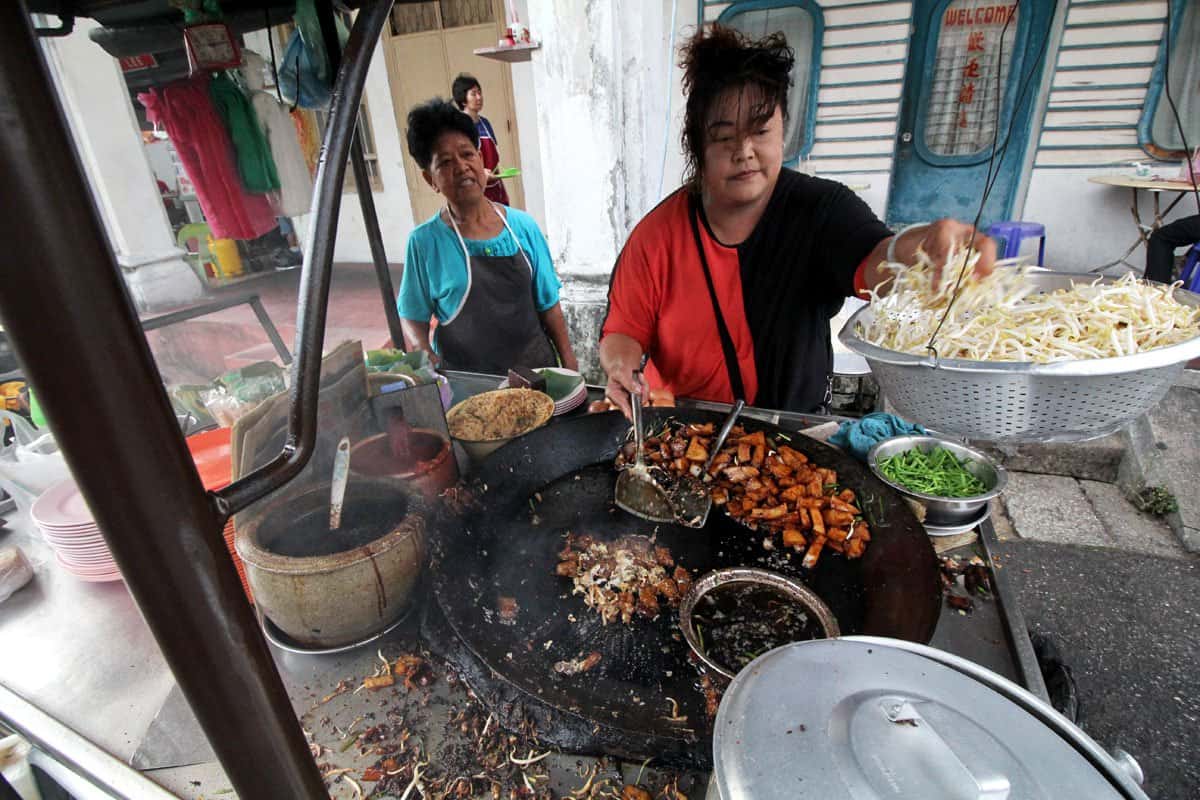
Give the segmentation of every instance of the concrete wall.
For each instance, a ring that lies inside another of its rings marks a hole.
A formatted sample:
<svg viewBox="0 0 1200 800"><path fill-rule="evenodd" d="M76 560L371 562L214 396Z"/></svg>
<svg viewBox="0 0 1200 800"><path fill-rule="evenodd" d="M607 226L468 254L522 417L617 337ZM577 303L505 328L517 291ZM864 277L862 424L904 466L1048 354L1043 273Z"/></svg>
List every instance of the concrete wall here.
<svg viewBox="0 0 1200 800"><path fill-rule="evenodd" d="M681 167L678 124L680 107L677 70L669 68L681 29L693 29L696 10L694 2L616 0L611 3L582 4L568 0L528 0L528 25L543 42L532 61L545 214L545 230L564 288L564 308L583 370L598 379L595 351L604 310L608 277L622 244L637 221L665 195L678 186ZM671 22L674 9L677 35L672 41ZM522 158L531 161L523 141Z"/></svg>
<svg viewBox="0 0 1200 800"><path fill-rule="evenodd" d="M1075 170L1055 169L1034 169L1023 217L1043 223L1047 230L1046 265L1054 269L1082 272L1113 261L1138 239L1131 211L1132 190L1089 183L1087 177L1113 171L1092 169ZM1142 222L1148 223L1153 220L1152 193L1143 190L1139 195ZM1166 219L1171 220L1198 213L1191 197L1186 197ZM1140 245L1127 260L1140 270L1144 266L1145 250ZM1173 191L1162 194L1162 209L1177 196Z"/></svg>
<svg viewBox="0 0 1200 800"><path fill-rule="evenodd" d="M372 129L383 191L374 192L375 205L389 262L395 264L402 263L408 236L414 226L404 170L404 150L401 134L396 125L382 40L376 44L364 91L364 96ZM334 257L335 261L368 263L372 260L357 196L351 191L343 195ZM256 31L245 35L247 47L262 55L269 53L265 31ZM307 237L311 220L311 213L295 220L300 237Z"/></svg>
<svg viewBox="0 0 1200 800"><path fill-rule="evenodd" d="M144 151L156 179L164 182L173 190L178 190L178 175L174 164L171 158L170 145L165 141L155 141L144 146Z"/></svg>
<svg viewBox="0 0 1200 800"><path fill-rule="evenodd" d="M89 39L89 31L98 25L92 20L79 20L70 36L41 40L69 128L116 260L120 266L134 302L140 311L157 310L194 302L204 294L200 279L180 257L183 252L175 245L164 206L146 154L129 94L116 61Z"/></svg>
<svg viewBox="0 0 1200 800"><path fill-rule="evenodd" d="M546 229L546 215L542 158L537 116L537 95L534 80L534 67L532 62L519 62L511 65L511 74L522 171L521 182L525 198L525 210L531 214L542 229ZM509 4L522 22L529 26L529 13L527 0L510 0ZM536 40L542 35L536 30L531 28L531 37Z"/></svg>
<svg viewBox="0 0 1200 800"><path fill-rule="evenodd" d="M403 261L407 237L415 225L404 170L405 152L401 132L397 127L382 41L376 43L364 93L373 130L383 190L373 195L389 263L399 263ZM343 196L335 254L335 260L351 262L371 262L371 255L365 233L358 198L350 192Z"/></svg>

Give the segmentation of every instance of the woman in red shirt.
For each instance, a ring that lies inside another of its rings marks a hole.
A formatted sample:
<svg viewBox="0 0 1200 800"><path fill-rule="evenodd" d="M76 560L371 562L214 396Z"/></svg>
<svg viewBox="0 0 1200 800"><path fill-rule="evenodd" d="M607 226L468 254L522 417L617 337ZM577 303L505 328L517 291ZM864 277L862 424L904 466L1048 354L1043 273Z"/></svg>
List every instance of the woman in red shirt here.
<svg viewBox="0 0 1200 800"><path fill-rule="evenodd" d="M650 356L646 381L682 397L728 402L738 397L758 406L806 412L819 409L825 403L832 363L829 323L847 297L877 286L888 276L879 266L889 258L911 264L919 247L937 263L972 239L972 226L947 219L905 232L894 244L891 232L845 185L783 169L784 131L793 54L780 32L754 42L731 28L714 25L703 28L683 47L684 91L687 98L683 137L689 179L637 224L614 266L600 348L601 363L608 376L607 396L628 415L630 390L645 391L632 378L644 352ZM979 270L990 271L995 255L995 243L978 234Z"/></svg>

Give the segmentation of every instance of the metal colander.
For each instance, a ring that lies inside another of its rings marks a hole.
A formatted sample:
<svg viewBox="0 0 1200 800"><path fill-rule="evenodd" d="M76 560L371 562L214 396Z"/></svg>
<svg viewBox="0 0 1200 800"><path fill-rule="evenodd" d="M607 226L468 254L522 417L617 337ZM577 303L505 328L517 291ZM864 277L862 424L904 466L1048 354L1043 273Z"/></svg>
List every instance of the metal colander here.
<svg viewBox="0 0 1200 800"><path fill-rule="evenodd" d="M856 312L843 327L838 338L849 349L866 359L884 394L900 415L938 430L955 433L970 439L1010 443L1079 441L1116 432L1156 405L1180 376L1187 360L1200 357L1200 336L1178 344L1128 356L1038 364L1025 362L985 362L904 354L866 343L857 333L860 325L869 323L873 312L869 305ZM1095 280L1094 276L1044 271L1028 275L1039 291L1052 291ZM1200 296L1178 289L1174 297L1187 305L1200 306Z"/></svg>

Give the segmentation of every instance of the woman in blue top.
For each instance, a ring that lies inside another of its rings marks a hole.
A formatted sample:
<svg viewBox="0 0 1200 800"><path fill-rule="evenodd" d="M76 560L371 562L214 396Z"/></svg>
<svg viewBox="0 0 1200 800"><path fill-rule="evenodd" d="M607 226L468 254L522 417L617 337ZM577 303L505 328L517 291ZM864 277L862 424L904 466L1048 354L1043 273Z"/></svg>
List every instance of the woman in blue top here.
<svg viewBox="0 0 1200 800"><path fill-rule="evenodd" d="M407 346L427 350L447 368L502 374L514 365L535 368L556 365L578 369L559 301L560 286L545 239L532 218L525 212L492 203L483 195L486 178L474 122L446 100L436 99L412 108L408 116L407 145L428 184L447 199L446 206L411 233L397 305ZM431 339L431 319L438 324Z"/></svg>

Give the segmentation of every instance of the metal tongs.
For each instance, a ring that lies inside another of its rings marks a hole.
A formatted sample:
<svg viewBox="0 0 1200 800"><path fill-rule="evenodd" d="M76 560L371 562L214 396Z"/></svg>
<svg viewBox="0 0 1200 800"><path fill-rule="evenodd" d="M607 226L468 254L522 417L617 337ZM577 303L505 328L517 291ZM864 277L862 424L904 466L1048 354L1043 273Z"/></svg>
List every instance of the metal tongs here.
<svg viewBox="0 0 1200 800"><path fill-rule="evenodd" d="M745 406L745 401L737 400L710 447L709 454L698 475L685 475L673 488L667 499L679 524L693 528L702 528L706 524L712 505L712 494L707 481L709 471L716 456L723 446L732 428Z"/></svg>
<svg viewBox="0 0 1200 800"><path fill-rule="evenodd" d="M642 413L642 394L634 391L631 395L631 412L635 446L634 463L623 470L617 478L615 489L615 504L623 510L645 520L658 523L672 523L677 518L668 500L667 493L654 476L655 467L644 462L644 433ZM641 368L633 372L635 384L641 385Z"/></svg>

